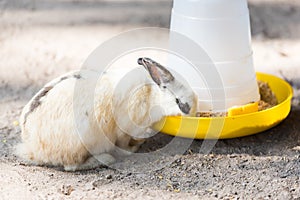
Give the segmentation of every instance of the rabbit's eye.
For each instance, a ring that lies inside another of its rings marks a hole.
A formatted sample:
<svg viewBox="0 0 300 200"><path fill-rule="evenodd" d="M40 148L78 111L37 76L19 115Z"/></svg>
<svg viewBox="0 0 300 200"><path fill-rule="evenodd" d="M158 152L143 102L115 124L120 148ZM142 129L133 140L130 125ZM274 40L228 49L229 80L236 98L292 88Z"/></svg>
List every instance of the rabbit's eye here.
<svg viewBox="0 0 300 200"><path fill-rule="evenodd" d="M163 86L164 89L168 88L166 87L168 86Z"/></svg>

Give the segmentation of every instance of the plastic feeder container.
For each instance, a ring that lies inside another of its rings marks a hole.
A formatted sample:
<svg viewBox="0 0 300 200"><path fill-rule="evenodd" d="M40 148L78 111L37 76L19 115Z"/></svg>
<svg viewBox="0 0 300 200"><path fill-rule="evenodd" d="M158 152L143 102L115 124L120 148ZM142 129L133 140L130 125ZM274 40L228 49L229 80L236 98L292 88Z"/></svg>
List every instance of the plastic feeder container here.
<svg viewBox="0 0 300 200"><path fill-rule="evenodd" d="M216 69L218 74L222 81L222 86L221 84L215 87L205 85L205 80L217 78L212 74L202 76L195 72L190 66L174 56L170 56L169 63L170 69L179 73L189 84L197 94L201 103L198 109L201 111L209 111L213 109L225 111L231 107L236 106L241 106L250 102L255 102L259 100L259 94L255 72L253 65L250 28L249 10L248 9L247 0L174 0L171 19L171 35L177 33L184 35L205 51L210 59L210 62L202 56L198 49L189 49L190 53L199 52L199 56L193 57L192 63L197 63L198 72L205 72L205 67L210 66ZM217 91L223 91L226 98L222 97L214 97L212 104L210 92L217 94L221 94ZM176 46L180 49L180 41L171 37L170 42L171 46ZM177 52L176 49L171 48L172 51Z"/></svg>
<svg viewBox="0 0 300 200"><path fill-rule="evenodd" d="M153 128L158 131L175 136L200 139L224 139L241 137L261 132L271 128L277 125L288 116L291 107L292 87L285 81L275 76L261 73L257 73L257 79L268 83L271 89L275 94L279 104L267 110L234 116L226 117L214 117L210 118L198 117L194 117L174 116L166 117L159 122L154 124Z"/></svg>

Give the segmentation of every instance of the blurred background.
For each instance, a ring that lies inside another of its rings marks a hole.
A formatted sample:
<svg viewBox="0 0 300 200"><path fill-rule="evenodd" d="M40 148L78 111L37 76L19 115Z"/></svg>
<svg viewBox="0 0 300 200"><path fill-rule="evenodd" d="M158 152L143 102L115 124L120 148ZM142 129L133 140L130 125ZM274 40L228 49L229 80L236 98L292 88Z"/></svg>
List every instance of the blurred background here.
<svg viewBox="0 0 300 200"><path fill-rule="evenodd" d="M123 31L134 28L154 26L168 28L170 20L172 5L172 0L47 0L0 0L0 50L1 60L0 67L1 71L0 78L6 80L8 75L2 71L17 69L17 73L22 73L25 82L27 79L38 80L43 79L43 76L58 74L72 68L78 68L82 62L90 52L104 41ZM258 69L265 71L275 71L269 68L284 67L295 67L300 64L300 58L296 56L300 49L300 2L296 0L248 0L251 18L255 64ZM45 74L37 74L41 67ZM36 72L30 71L33 66Z"/></svg>
<svg viewBox="0 0 300 200"><path fill-rule="evenodd" d="M56 76L73 69L78 69L93 50L103 42L124 31L136 28L147 27L158 27L169 28L170 18L173 1L170 0L63 0L0 0L0 54L1 58L0 67L0 99L6 103L17 99L26 101L44 84ZM254 62L256 70L277 75L289 80L295 88L295 96L298 98L300 85L298 68L300 64L300 19L300 2L295 0L248 0L249 5L252 30L252 46L254 54ZM296 97L295 104L300 104Z"/></svg>
<svg viewBox="0 0 300 200"><path fill-rule="evenodd" d="M78 69L90 53L104 41L123 31L144 27L169 27L172 4L172 0L64 0L0 0L0 98L1 102L9 102L15 99L27 101L42 85L56 76L73 69ZM254 61L256 70L277 75L289 80L295 88L295 97L299 96L298 89L300 85L298 68L300 64L300 20L300 2L296 0L248 0L252 27L252 46L254 53ZM296 97L296 104L300 104Z"/></svg>

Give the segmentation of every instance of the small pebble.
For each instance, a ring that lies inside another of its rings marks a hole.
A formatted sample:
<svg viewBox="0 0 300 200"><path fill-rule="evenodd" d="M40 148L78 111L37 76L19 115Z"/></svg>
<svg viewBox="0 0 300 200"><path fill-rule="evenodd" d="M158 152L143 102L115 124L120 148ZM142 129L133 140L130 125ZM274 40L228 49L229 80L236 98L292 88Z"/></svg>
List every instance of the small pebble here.
<svg viewBox="0 0 300 200"><path fill-rule="evenodd" d="M67 185L63 185L61 189L61 192L65 195L71 195L71 194L74 190L74 188L70 185L65 186Z"/></svg>
<svg viewBox="0 0 300 200"><path fill-rule="evenodd" d="M110 174L106 176L106 179L112 179L112 175Z"/></svg>

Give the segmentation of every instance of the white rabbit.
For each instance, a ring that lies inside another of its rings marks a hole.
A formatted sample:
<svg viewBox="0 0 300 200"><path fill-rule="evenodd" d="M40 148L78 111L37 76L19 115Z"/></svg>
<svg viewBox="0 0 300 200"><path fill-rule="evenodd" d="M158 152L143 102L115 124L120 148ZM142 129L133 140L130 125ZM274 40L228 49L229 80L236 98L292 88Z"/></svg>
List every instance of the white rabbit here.
<svg viewBox="0 0 300 200"><path fill-rule="evenodd" d="M20 118L22 142L17 147L17 154L31 164L55 166L63 166L66 171L82 170L95 168L101 165L108 165L116 161L112 154L117 147L129 152L135 152L144 141L143 135L152 124L165 116L195 114L197 105L197 97L189 86L180 82L165 68L149 58L141 58L137 60L145 69L139 67L133 73L123 74L118 71L111 70L102 74L101 79L99 72L88 70L73 72L60 77L47 84L34 96L24 108Z"/></svg>

